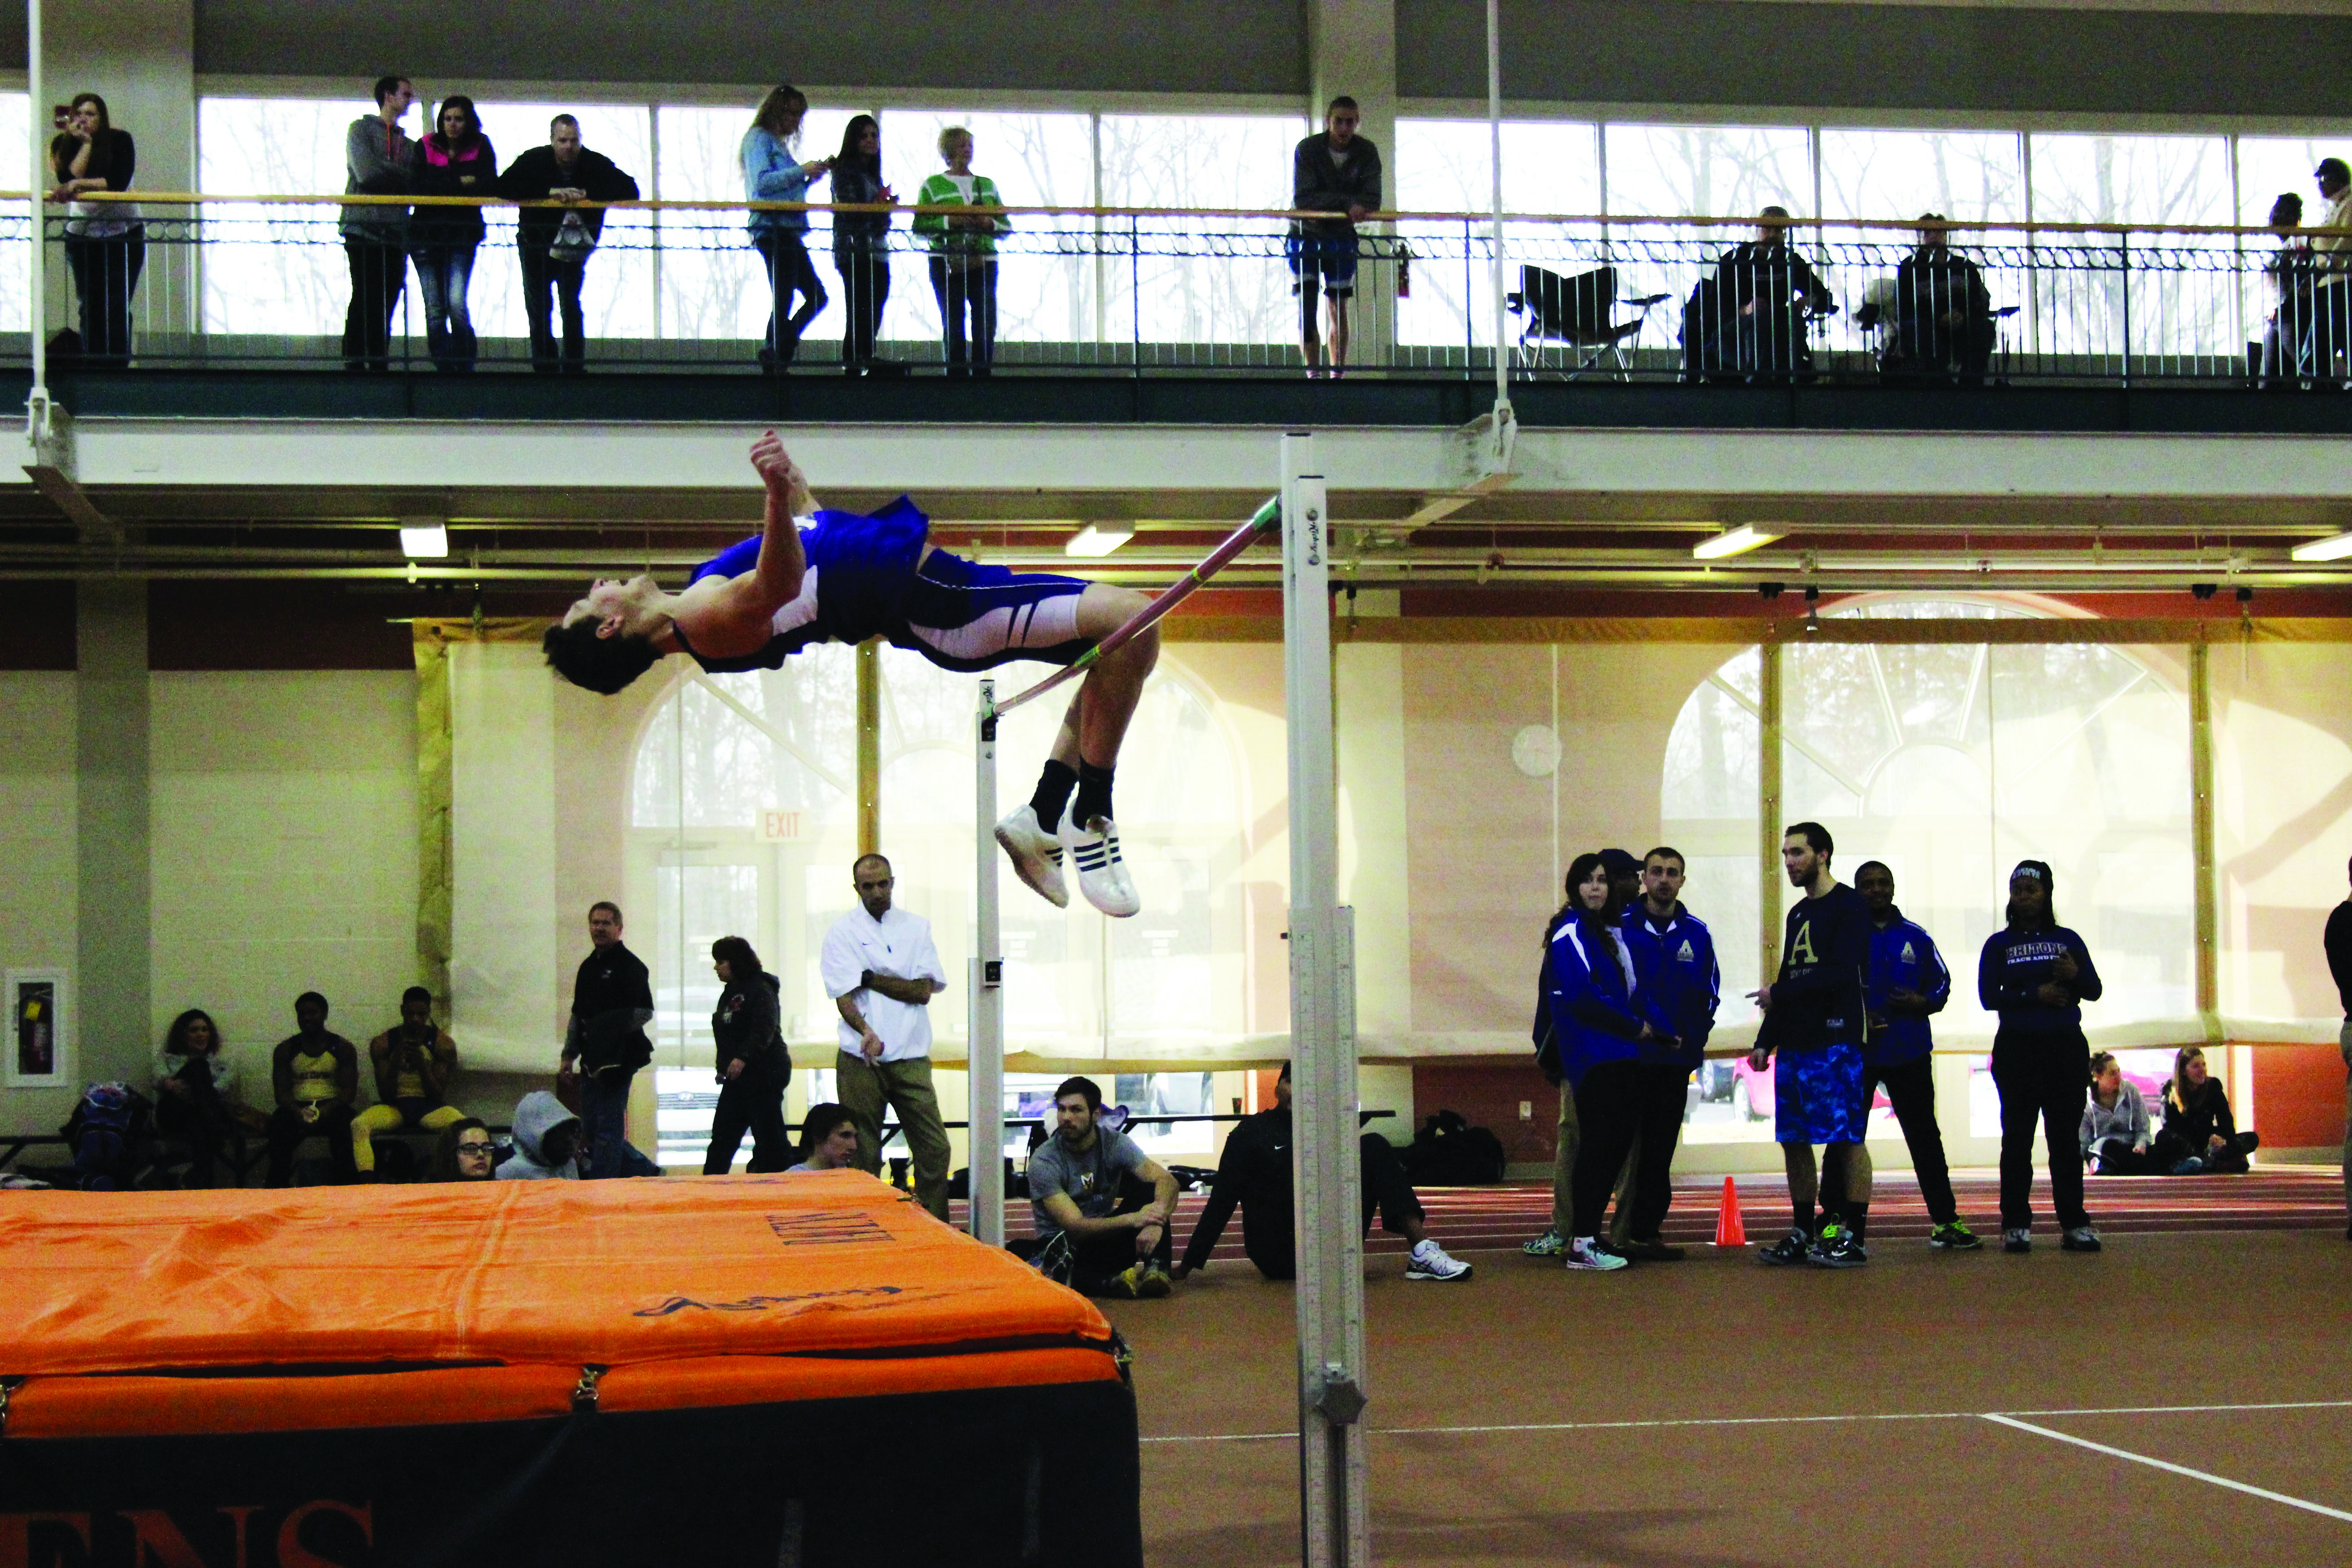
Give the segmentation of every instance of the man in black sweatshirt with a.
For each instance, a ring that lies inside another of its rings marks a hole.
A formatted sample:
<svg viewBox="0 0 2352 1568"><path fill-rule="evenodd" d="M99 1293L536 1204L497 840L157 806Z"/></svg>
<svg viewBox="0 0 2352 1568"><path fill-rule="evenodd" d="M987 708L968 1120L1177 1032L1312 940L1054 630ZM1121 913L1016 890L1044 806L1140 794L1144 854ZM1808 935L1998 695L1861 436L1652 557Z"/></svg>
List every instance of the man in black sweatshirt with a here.
<svg viewBox="0 0 2352 1568"><path fill-rule="evenodd" d="M1831 868L1834 841L1822 825L1807 821L1788 827L1781 842L1784 870L1804 895L1787 914L1783 955L1776 979L1750 995L1765 1013L1749 1064L1759 1074L1780 1055L1775 1080L1776 1137L1783 1152L1794 1219L1790 1234L1759 1254L1767 1264L1811 1263L1830 1268L1853 1268L1868 1261L1863 1244L1872 1172L1862 1152L1867 1112L1864 1050L1866 1030L1865 983L1874 925L1861 895L1837 881ZM1814 1204L1822 1186L1812 1148L1823 1145L1822 1165L1832 1169L1842 1195L1839 1214L1824 1221L1814 1237Z"/></svg>
<svg viewBox="0 0 2352 1568"><path fill-rule="evenodd" d="M584 369L584 319L581 301L586 261L601 237L607 211L598 205L568 211L551 207L525 208L519 216L517 234L534 371L580 373ZM638 184L605 156L583 146L578 121L567 112L552 118L550 143L524 151L499 177L496 194L509 200L600 203L637 200ZM561 366L550 316L560 300L562 334ZM580 221L567 237L564 220L575 215Z"/></svg>
<svg viewBox="0 0 2352 1568"><path fill-rule="evenodd" d="M2343 1159L2347 1213L2347 1240L2352 1240L2352 898L2348 898L2332 910L2325 927L2324 944L2328 965L2347 1016L2339 1037L2347 1073L2347 1120Z"/></svg>
<svg viewBox="0 0 2352 1568"><path fill-rule="evenodd" d="M1293 1134L1291 1068L1286 1062L1276 1082L1276 1107L1242 1119L1228 1137L1210 1197L1173 1277L1180 1281L1206 1265L1237 1205L1244 1208L1244 1251L1268 1280L1296 1279L1296 1226L1290 1149ZM1375 1133L1360 1137L1363 1226L1367 1232L1377 1211L1386 1230L1405 1236L1412 1244L1407 1279L1451 1281L1468 1279L1473 1267L1451 1258L1423 1230L1423 1209L1388 1142Z"/></svg>

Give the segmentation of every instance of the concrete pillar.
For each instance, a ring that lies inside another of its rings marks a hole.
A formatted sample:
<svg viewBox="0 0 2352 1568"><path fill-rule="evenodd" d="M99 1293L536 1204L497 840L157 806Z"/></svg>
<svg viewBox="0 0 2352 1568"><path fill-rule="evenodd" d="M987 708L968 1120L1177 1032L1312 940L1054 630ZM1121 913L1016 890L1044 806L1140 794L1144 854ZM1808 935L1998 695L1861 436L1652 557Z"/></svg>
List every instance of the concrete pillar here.
<svg viewBox="0 0 2352 1568"><path fill-rule="evenodd" d="M1397 100L1395 0L1307 0L1309 99L1306 112L1314 129L1320 129L1328 100L1342 94L1356 99L1361 112L1360 133L1371 138L1383 160L1383 205L1396 205L1397 171L1395 139ZM1367 366L1388 363L1395 343L1395 268L1391 262L1366 260L1360 264L1352 330L1351 363ZM1389 235L1391 225L1369 225L1367 234Z"/></svg>
<svg viewBox="0 0 2352 1568"><path fill-rule="evenodd" d="M152 893L149 739L150 700L146 584L137 579L83 580L78 586L77 775L77 872L79 912L73 992L80 1010L79 1076L86 1081L127 1076L142 1084L151 1050Z"/></svg>
<svg viewBox="0 0 2352 1568"><path fill-rule="evenodd" d="M196 115L194 64L194 0L89 0L71 5L44 4L46 104L32 105L34 135L44 142L50 134L48 109L85 90L105 99L112 125L133 135L138 156L133 190L189 191L196 182ZM178 241L186 225L158 220L193 216L185 206L146 205L149 222L147 260L134 310L135 342L154 334L192 332L200 315L200 272L194 246ZM48 321L52 331L70 321L71 288L58 252L53 251Z"/></svg>

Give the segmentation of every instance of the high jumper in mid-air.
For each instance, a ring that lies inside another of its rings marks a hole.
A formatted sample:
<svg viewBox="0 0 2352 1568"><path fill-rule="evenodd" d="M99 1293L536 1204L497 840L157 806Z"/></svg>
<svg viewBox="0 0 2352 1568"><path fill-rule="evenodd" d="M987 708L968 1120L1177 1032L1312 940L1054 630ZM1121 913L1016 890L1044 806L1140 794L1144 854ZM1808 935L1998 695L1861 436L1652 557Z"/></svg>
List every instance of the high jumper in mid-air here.
<svg viewBox="0 0 2352 1568"><path fill-rule="evenodd" d="M1151 602L1135 591L1055 574L1023 574L962 558L929 542L929 519L904 496L870 516L821 509L773 430L753 444L750 458L766 487L764 529L699 566L681 593L667 593L651 575L596 581L542 638L548 663L572 683L605 695L619 692L667 654L685 653L711 673L780 668L784 658L817 642L857 643L877 635L949 671L975 672L1023 658L1066 665L1084 656ZM1076 866L1082 895L1108 916L1133 916L1140 906L1119 848L1111 800L1116 757L1159 648L1157 629L1147 629L1093 662L1072 700L1032 799L996 824L994 833L1022 881L1059 908L1069 900L1061 866L1066 856Z"/></svg>

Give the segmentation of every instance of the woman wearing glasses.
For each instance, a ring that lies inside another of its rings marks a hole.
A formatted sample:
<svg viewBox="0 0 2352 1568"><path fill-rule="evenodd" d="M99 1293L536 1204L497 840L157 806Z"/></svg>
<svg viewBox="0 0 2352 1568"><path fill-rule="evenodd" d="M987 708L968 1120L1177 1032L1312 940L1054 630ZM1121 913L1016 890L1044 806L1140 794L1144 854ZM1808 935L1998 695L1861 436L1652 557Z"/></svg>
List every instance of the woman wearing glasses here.
<svg viewBox="0 0 2352 1568"><path fill-rule="evenodd" d="M496 1161L495 1142L481 1119L469 1117L452 1123L443 1132L434 1169L435 1182L462 1182L488 1181L494 1178Z"/></svg>

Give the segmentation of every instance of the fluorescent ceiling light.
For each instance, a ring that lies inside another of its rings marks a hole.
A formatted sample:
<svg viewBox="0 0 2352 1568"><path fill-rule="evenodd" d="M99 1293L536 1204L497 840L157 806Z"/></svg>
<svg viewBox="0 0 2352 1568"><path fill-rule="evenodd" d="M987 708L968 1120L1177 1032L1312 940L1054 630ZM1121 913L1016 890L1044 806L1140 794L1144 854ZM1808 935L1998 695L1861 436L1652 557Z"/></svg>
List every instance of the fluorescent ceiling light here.
<svg viewBox="0 0 2352 1568"><path fill-rule="evenodd" d="M2294 546L2291 552L2292 559L2298 562L2326 562L2352 556L2352 531L2327 538L2309 542Z"/></svg>
<svg viewBox="0 0 2352 1568"><path fill-rule="evenodd" d="M1777 541L1783 536L1778 533L1761 531L1750 525L1741 525L1703 541L1693 547L1692 554L1697 560L1715 560L1740 554Z"/></svg>
<svg viewBox="0 0 2352 1568"><path fill-rule="evenodd" d="M1134 537L1132 528L1088 524L1065 544L1066 554L1076 557L1106 557Z"/></svg>
<svg viewBox="0 0 2352 1568"><path fill-rule="evenodd" d="M403 524L399 529L402 552L408 559L432 559L446 558L449 552L446 526L441 523Z"/></svg>

